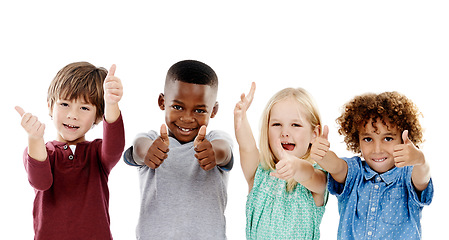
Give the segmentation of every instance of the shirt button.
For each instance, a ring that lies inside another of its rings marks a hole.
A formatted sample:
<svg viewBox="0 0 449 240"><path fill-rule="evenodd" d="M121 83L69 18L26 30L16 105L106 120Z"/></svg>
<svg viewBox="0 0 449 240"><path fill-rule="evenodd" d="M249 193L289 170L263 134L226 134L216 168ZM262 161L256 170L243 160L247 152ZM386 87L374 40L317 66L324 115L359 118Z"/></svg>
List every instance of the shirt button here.
<svg viewBox="0 0 449 240"><path fill-rule="evenodd" d="M377 189L380 187L377 185L375 185L374 188Z"/></svg>
<svg viewBox="0 0 449 240"><path fill-rule="evenodd" d="M371 211L374 212L375 210L374 206L373 208L372 206Z"/></svg>
<svg viewBox="0 0 449 240"><path fill-rule="evenodd" d="M69 157L69 160L73 160L74 158L74 156L73 155L69 155L68 159Z"/></svg>
<svg viewBox="0 0 449 240"><path fill-rule="evenodd" d="M377 181L381 181L381 178L379 177L376 178Z"/></svg>
<svg viewBox="0 0 449 240"><path fill-rule="evenodd" d="M67 145L64 145L63 149L65 150L69 147Z"/></svg>
<svg viewBox="0 0 449 240"><path fill-rule="evenodd" d="M368 231L367 235L368 234L370 237L372 235L372 231Z"/></svg>

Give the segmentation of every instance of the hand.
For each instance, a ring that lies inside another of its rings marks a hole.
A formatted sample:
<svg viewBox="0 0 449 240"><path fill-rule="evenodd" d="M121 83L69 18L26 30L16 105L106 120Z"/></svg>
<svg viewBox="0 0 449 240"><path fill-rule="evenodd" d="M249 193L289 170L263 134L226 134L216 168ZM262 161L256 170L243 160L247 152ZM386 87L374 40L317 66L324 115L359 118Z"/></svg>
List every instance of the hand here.
<svg viewBox="0 0 449 240"><path fill-rule="evenodd" d="M17 106L16 105L15 109L20 115L22 117L21 124L22 126L28 134L29 138L32 139L43 139L45 127L45 124L41 123L36 116L35 116L30 113L25 113L25 112L21 107Z"/></svg>
<svg viewBox="0 0 449 240"><path fill-rule="evenodd" d="M399 144L394 147L394 151L393 155L396 167L413 166L417 165L421 165L425 163L425 159L423 154L411 141L408 137L408 130L404 130L402 134L402 136L403 144Z"/></svg>
<svg viewBox="0 0 449 240"><path fill-rule="evenodd" d="M290 154L285 150L284 150L280 141L279 139L279 143L274 146L274 149L275 155L278 159L278 163L276 165L276 169L275 171L270 173L270 175L284 180L288 180L292 178L294 178L297 173L299 165L297 163L302 160L298 158L297 157Z"/></svg>
<svg viewBox="0 0 449 240"><path fill-rule="evenodd" d="M244 93L242 93L241 98L241 99L236 105L234 111L234 124L236 131L240 126L242 121L246 115L247 110L250 106L254 97L255 90L256 86L254 82L252 82L250 91L246 97Z"/></svg>
<svg viewBox="0 0 449 240"><path fill-rule="evenodd" d="M121 100L123 93L123 87L121 81L118 77L115 76L116 66L117 65L113 64L110 69L105 79L104 84L104 98L105 104L116 104Z"/></svg>
<svg viewBox="0 0 449 240"><path fill-rule="evenodd" d="M315 140L312 145L310 154L311 158L313 161L318 162L322 160L329 150L330 146L330 144L328 140L328 137L329 129L327 125L325 125L321 134Z"/></svg>
<svg viewBox="0 0 449 240"><path fill-rule="evenodd" d="M214 168L216 165L215 151L213 149L211 142L205 138L206 134L206 127L204 124L200 129L197 136L194 140L194 149L196 153L195 156L197 158L202 169L208 171Z"/></svg>
<svg viewBox="0 0 449 240"><path fill-rule="evenodd" d="M167 152L169 151L169 140L167 130L165 124L162 124L160 130L160 137L159 137L155 140L154 140L147 153L144 159L145 164L152 169L155 169L159 167L168 156Z"/></svg>

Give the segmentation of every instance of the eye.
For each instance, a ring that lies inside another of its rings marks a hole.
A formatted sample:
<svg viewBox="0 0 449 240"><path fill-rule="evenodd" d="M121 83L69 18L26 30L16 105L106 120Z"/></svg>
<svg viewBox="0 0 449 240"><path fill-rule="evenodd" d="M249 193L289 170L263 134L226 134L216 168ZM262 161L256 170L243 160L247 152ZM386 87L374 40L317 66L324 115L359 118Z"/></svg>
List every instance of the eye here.
<svg viewBox="0 0 449 240"><path fill-rule="evenodd" d="M63 102L59 104L61 105L60 106L64 107L68 107L69 106L68 103Z"/></svg>
<svg viewBox="0 0 449 240"><path fill-rule="evenodd" d="M203 114L208 112L207 111L202 109L195 109L195 113Z"/></svg>
<svg viewBox="0 0 449 240"><path fill-rule="evenodd" d="M372 138L368 137L364 137L366 138L363 138L363 141L368 143L373 141Z"/></svg>
<svg viewBox="0 0 449 240"><path fill-rule="evenodd" d="M272 123L271 126L281 126L281 124L279 123Z"/></svg>
<svg viewBox="0 0 449 240"><path fill-rule="evenodd" d="M384 141L389 142L393 141L395 139L391 137L385 137Z"/></svg>
<svg viewBox="0 0 449 240"><path fill-rule="evenodd" d="M302 127L302 125L297 123L293 123L292 126L295 127Z"/></svg>
<svg viewBox="0 0 449 240"><path fill-rule="evenodd" d="M81 107L82 110L86 111L90 111L90 108L86 107Z"/></svg>
<svg viewBox="0 0 449 240"><path fill-rule="evenodd" d="M177 105L172 105L172 108L176 110L178 110L178 111L183 109L181 106Z"/></svg>

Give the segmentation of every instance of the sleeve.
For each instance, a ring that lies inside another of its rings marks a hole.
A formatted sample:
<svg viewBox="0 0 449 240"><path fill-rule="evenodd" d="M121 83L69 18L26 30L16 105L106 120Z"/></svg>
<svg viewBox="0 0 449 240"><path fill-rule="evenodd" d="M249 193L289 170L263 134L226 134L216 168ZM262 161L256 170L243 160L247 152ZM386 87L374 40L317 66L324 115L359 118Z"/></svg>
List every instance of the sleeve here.
<svg viewBox="0 0 449 240"><path fill-rule="evenodd" d="M125 139L124 126L123 121L121 113L119 117L115 122L111 123L106 122L103 118L103 137L101 151L101 156L100 160L105 169L108 174L117 163L120 159L125 145Z"/></svg>
<svg viewBox="0 0 449 240"><path fill-rule="evenodd" d="M131 146L124 152L123 157L124 162L128 165L131 166L139 167L144 165L143 163L135 161L133 155L133 147L135 146ZM148 138L152 140L156 139L159 135L154 131L151 131L147 133L141 133L137 135L136 135L135 139L137 139L143 137Z"/></svg>
<svg viewBox="0 0 449 240"><path fill-rule="evenodd" d="M408 167L404 167L406 183L408 193L410 197L410 200L414 202L416 204L421 207L428 205L432 202L434 191L433 184L431 178L426 189L424 189L421 193L417 192L411 180L413 168L412 166L406 166Z"/></svg>
<svg viewBox="0 0 449 240"><path fill-rule="evenodd" d="M216 130L212 131L206 136L207 141L208 140L211 141L219 139L225 140L228 143L231 150L231 159L228 164L227 164L224 166L218 166L218 168L224 171L229 171L233 168L234 160L232 148L233 148L233 141L229 134L225 133L227 132Z"/></svg>
<svg viewBox="0 0 449 240"><path fill-rule="evenodd" d="M49 161L50 155L47 147L47 158L44 162L33 159L28 153L28 149L26 148L23 155L24 165L28 176L28 180L31 186L35 189L39 191L45 191L49 189L52 185L53 181L53 175L51 170L50 159Z"/></svg>
<svg viewBox="0 0 449 240"><path fill-rule="evenodd" d="M351 192L355 183L355 180L358 174L360 174L360 170L361 166L360 164L361 160L360 157L354 156L356 157L348 158L342 158L343 160L347 162L348 168L347 176L344 184L342 184L338 182L333 179L331 174L328 174L328 189L330 193L337 196L337 198L344 198L344 197L349 195Z"/></svg>

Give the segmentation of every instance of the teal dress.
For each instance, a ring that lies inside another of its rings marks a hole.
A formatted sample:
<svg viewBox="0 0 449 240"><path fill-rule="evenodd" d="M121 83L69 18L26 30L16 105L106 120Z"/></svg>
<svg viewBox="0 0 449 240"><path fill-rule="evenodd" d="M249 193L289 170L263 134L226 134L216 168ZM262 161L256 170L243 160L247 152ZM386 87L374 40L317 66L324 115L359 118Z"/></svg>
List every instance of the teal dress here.
<svg viewBox="0 0 449 240"><path fill-rule="evenodd" d="M328 195L327 189L325 195L325 205L318 207L316 206L311 192L299 183L291 192L287 192L286 188L287 182L269 175L271 171L263 169L259 164L256 173L253 187L247 198L246 209L246 239L320 239L319 227L324 213ZM313 168L321 169L316 163Z"/></svg>

